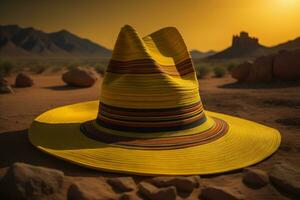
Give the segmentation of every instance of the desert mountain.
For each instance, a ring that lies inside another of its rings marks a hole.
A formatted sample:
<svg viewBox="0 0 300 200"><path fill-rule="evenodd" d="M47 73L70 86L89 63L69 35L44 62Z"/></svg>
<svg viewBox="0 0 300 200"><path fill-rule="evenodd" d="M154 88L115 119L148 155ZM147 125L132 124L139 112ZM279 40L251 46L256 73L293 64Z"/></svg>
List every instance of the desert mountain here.
<svg viewBox="0 0 300 200"><path fill-rule="evenodd" d="M206 52L202 52L197 50L192 50L191 52L190 50L191 57L194 59L203 58L216 54L216 51L211 50Z"/></svg>
<svg viewBox="0 0 300 200"><path fill-rule="evenodd" d="M16 25L4 25L0 27L0 57L4 57L13 58L17 57L26 58L26 57L35 58L41 57L48 58L53 58L92 57L108 57L112 54L110 50L91 41L90 40L81 38L65 30L60 31L51 33L46 33L42 31L35 29L31 27L27 28L22 28Z"/></svg>
<svg viewBox="0 0 300 200"><path fill-rule="evenodd" d="M251 38L247 32L241 32L240 35L234 35L232 39L232 45L228 48L220 52L208 57L210 59L223 59L244 58L253 58L266 55L278 53L281 50L291 50L300 49L300 37L290 41L271 47L267 47L263 45L260 44L258 38L252 37Z"/></svg>
<svg viewBox="0 0 300 200"><path fill-rule="evenodd" d="M271 48L269 49L273 52L272 53L274 52L275 53L281 50L293 50L300 49L300 37L297 38L293 40L287 41L289 42L282 43Z"/></svg>

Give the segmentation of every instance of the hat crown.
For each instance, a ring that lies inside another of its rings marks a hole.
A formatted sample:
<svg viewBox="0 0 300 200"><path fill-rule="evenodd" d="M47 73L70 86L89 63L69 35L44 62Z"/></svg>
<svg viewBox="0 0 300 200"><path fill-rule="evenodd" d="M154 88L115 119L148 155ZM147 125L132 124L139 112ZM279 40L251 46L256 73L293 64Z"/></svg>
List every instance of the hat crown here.
<svg viewBox="0 0 300 200"><path fill-rule="evenodd" d="M131 26L127 25L121 29L113 51L112 57L107 68L102 85L102 91L100 97L100 101L99 112L97 120L100 125L108 128L128 131L147 132L152 132L174 130L178 127L190 126L205 121L205 117L198 89L198 84L191 58L184 42L180 34L176 28L170 27L164 28L160 30L142 38L139 35Z"/></svg>

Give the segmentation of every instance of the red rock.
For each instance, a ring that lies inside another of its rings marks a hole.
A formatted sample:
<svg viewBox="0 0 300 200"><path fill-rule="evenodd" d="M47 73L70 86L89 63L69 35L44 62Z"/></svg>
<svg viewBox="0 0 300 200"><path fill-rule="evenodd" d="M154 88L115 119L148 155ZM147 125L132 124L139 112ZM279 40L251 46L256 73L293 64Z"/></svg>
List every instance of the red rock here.
<svg viewBox="0 0 300 200"><path fill-rule="evenodd" d="M9 84L8 84L7 80L6 80L2 77L0 77L0 93L13 93L13 90Z"/></svg>
<svg viewBox="0 0 300 200"><path fill-rule="evenodd" d="M125 193L121 195L119 199L122 200L141 200L141 198L134 193L130 192L132 193Z"/></svg>
<svg viewBox="0 0 300 200"><path fill-rule="evenodd" d="M97 78L97 77L94 72L91 71L87 69L79 68L75 68L63 74L62 77L63 81L69 85L73 86L82 87L89 87L93 85L96 82Z"/></svg>
<svg viewBox="0 0 300 200"><path fill-rule="evenodd" d="M134 190L136 187L136 185L132 177L119 177L117 178L110 178L106 181L112 186L112 188L119 192L126 192Z"/></svg>
<svg viewBox="0 0 300 200"><path fill-rule="evenodd" d="M203 199L214 200L240 200L244 199L244 196L241 194L234 192L227 188L223 187L212 186L208 186L204 188L203 188L201 192L200 197L205 198Z"/></svg>
<svg viewBox="0 0 300 200"><path fill-rule="evenodd" d="M263 56L256 59L253 64L249 74L246 80L248 82L256 83L259 82L269 82L272 80L273 74L273 68L272 70L273 64L273 56Z"/></svg>
<svg viewBox="0 0 300 200"><path fill-rule="evenodd" d="M269 175L271 182L275 185L288 193L291 193L300 196L300 169L297 168L288 164L277 164L270 170Z"/></svg>
<svg viewBox="0 0 300 200"><path fill-rule="evenodd" d="M249 75L250 71L252 67L252 64L249 62L245 62L232 69L231 74L231 76L241 82L245 81Z"/></svg>
<svg viewBox="0 0 300 200"><path fill-rule="evenodd" d="M199 186L199 181L200 177L198 176L186 176L188 177L182 176L177 176L173 177L169 176L162 176L158 177L155 177L149 181L158 187L162 187L175 186L177 190L178 191L190 193L192 192L194 188Z"/></svg>
<svg viewBox="0 0 300 200"><path fill-rule="evenodd" d="M24 73L19 73L16 78L15 82L15 86L18 87L31 87L33 85L33 81L31 77L28 75Z"/></svg>
<svg viewBox="0 0 300 200"><path fill-rule="evenodd" d="M269 183L269 179L268 174L264 171L259 169L249 168L245 168L243 171L243 182L251 187L260 188L268 184Z"/></svg>
<svg viewBox="0 0 300 200"><path fill-rule="evenodd" d="M113 200L118 199L116 194L111 191L107 185L100 181L96 182L95 181L91 182L87 180L82 180L77 182L76 182L71 185L68 191L68 200Z"/></svg>
<svg viewBox="0 0 300 200"><path fill-rule="evenodd" d="M139 190L140 194L147 198L151 200L175 200L176 198L176 189L174 186L163 188L158 188L155 186L151 184L146 182L143 182L139 184Z"/></svg>
<svg viewBox="0 0 300 200"><path fill-rule="evenodd" d="M56 170L42 167L38 167L23 163L14 163L8 170L0 182L0 193L3 197L3 199L40 199L47 198L47 196L55 193L60 191L64 181L64 176L63 172Z"/></svg>
<svg viewBox="0 0 300 200"><path fill-rule="evenodd" d="M277 79L290 81L295 80L299 80L300 78L300 48L299 50L291 51L282 51L275 57L273 71L274 75Z"/></svg>

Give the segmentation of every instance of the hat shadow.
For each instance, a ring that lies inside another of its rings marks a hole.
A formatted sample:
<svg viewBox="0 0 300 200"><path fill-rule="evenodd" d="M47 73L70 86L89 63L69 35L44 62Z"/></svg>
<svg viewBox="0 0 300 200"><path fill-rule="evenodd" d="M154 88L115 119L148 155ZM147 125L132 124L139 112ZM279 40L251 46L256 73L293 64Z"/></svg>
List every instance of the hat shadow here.
<svg viewBox="0 0 300 200"><path fill-rule="evenodd" d="M268 83L248 83L240 82L236 81L236 82L226 84L218 86L219 88L228 89L271 89L282 88L286 88L300 86L300 81L275 81Z"/></svg>
<svg viewBox="0 0 300 200"><path fill-rule="evenodd" d="M85 89L89 87L79 87L67 85L54 85L56 86L51 86L43 87L43 88L57 91L61 91L72 90L76 90Z"/></svg>
<svg viewBox="0 0 300 200"><path fill-rule="evenodd" d="M86 168L76 165L67 162L44 153L40 151L31 144L28 138L28 129L22 130L12 131L0 133L0 168L8 167L12 165L13 163L18 162L22 162L33 165L40 166L57 169L63 171L65 175L72 176L76 176L97 177L100 175L107 177L116 176L113 174L107 173Z"/></svg>

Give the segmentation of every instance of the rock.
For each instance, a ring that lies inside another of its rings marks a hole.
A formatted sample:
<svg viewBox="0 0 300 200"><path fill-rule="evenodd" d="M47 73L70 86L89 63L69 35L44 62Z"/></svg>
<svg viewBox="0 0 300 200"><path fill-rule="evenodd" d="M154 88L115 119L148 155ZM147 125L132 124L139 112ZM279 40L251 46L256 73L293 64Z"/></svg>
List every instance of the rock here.
<svg viewBox="0 0 300 200"><path fill-rule="evenodd" d="M100 181L96 182L97 183L93 182L92 183L87 180L81 180L81 181L73 183L70 187L68 191L68 200L113 200L117 199L117 195L110 190L107 185Z"/></svg>
<svg viewBox="0 0 300 200"><path fill-rule="evenodd" d="M300 170L288 164L278 164L274 166L269 172L270 181L276 186L287 192L287 193L291 193L296 195L300 195Z"/></svg>
<svg viewBox="0 0 300 200"><path fill-rule="evenodd" d="M0 93L13 93L13 91L11 87L8 83L7 80L6 80L2 77L0 77Z"/></svg>
<svg viewBox="0 0 300 200"><path fill-rule="evenodd" d="M141 200L140 196L139 198L135 193L125 193L121 195L119 199L122 200Z"/></svg>
<svg viewBox="0 0 300 200"><path fill-rule="evenodd" d="M0 194L7 198L3 199L39 199L44 198L61 190L64 180L64 176L63 172L56 170L42 167L38 167L23 163L14 163L8 170L0 182Z"/></svg>
<svg viewBox="0 0 300 200"><path fill-rule="evenodd" d="M126 192L134 190L136 187L136 185L132 177L119 177L117 178L109 178L107 181L112 187L115 190L119 192Z"/></svg>
<svg viewBox="0 0 300 200"><path fill-rule="evenodd" d="M242 31L239 35L234 35L232 38L232 46L223 51L216 53L208 58L217 59L221 59L240 58L246 56L251 55L258 49L262 47L263 46L259 44L259 42L258 38L249 36L250 35L246 32Z"/></svg>
<svg viewBox="0 0 300 200"><path fill-rule="evenodd" d="M33 81L31 77L28 75L24 73L19 73L16 78L15 82L15 86L18 87L31 87L33 85Z"/></svg>
<svg viewBox="0 0 300 200"><path fill-rule="evenodd" d="M300 49L293 51L279 51L281 52L277 55L276 56L274 60L274 64L273 71L274 75L277 79L291 81L300 79Z"/></svg>
<svg viewBox="0 0 300 200"><path fill-rule="evenodd" d="M93 72L86 69L80 68L76 68L67 72L62 75L62 80L66 83L71 86L84 87L89 87L93 85L96 82L97 78L97 77Z"/></svg>
<svg viewBox="0 0 300 200"><path fill-rule="evenodd" d="M176 198L176 189L174 186L162 188L158 188L155 186L151 184L146 182L143 182L139 184L139 190L140 194L147 198L151 200L175 200Z"/></svg>
<svg viewBox="0 0 300 200"><path fill-rule="evenodd" d="M259 169L249 168L245 168L243 171L243 182L246 184L255 188L260 188L268 184L269 183L269 179L268 174L264 171Z"/></svg>
<svg viewBox="0 0 300 200"><path fill-rule="evenodd" d="M249 62L245 62L232 69L231 74L231 76L241 82L245 81L249 75L250 71L252 67L252 64Z"/></svg>
<svg viewBox="0 0 300 200"><path fill-rule="evenodd" d="M272 80L273 74L273 56L263 56L256 59L253 64L249 74L246 80L248 82L256 83L261 82L269 82Z"/></svg>
<svg viewBox="0 0 300 200"><path fill-rule="evenodd" d="M240 200L244 199L244 196L242 194L235 192L232 191L227 188L220 187L214 186L208 186L204 188L203 188L201 192L200 197L201 197L205 199L212 200Z"/></svg>
<svg viewBox="0 0 300 200"><path fill-rule="evenodd" d="M259 38L251 37L250 37L248 33L243 31L239 33L241 34L239 35L234 35L232 39L232 48L239 49L241 51L243 51L253 49L253 50L260 47L260 45L258 39Z"/></svg>
<svg viewBox="0 0 300 200"><path fill-rule="evenodd" d="M178 191L190 193L192 192L194 188L199 186L199 181L200 177L198 176L188 176L190 177L178 176L173 177L167 176L162 176L158 177L155 177L149 181L152 183L156 186L158 187L162 187L175 186L177 190Z"/></svg>

